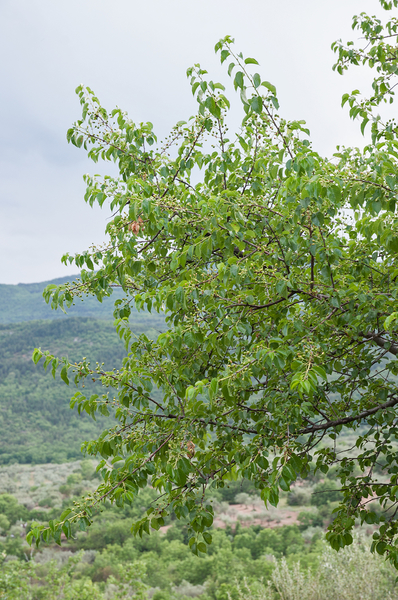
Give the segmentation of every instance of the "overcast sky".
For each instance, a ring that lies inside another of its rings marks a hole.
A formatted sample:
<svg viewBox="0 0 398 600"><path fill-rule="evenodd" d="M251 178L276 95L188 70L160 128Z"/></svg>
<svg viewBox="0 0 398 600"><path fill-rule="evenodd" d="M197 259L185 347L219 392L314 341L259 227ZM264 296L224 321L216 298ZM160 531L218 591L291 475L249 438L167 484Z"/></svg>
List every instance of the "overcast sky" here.
<svg viewBox="0 0 398 600"><path fill-rule="evenodd" d="M101 243L108 213L85 205L82 174L99 172L99 168L85 159L84 152L66 143L66 130L80 115L80 106L73 89L80 83L90 85L108 109L118 105L135 121L153 121L157 135L163 138L175 122L193 115L195 106L185 74L187 67L199 61L219 82L228 79L213 50L219 38L229 34L235 37L237 50L259 60L261 76L276 85L281 105L280 114L288 118L305 119L311 131L315 149L326 155L332 154L336 144L357 145L363 142L357 126L350 121L340 102L343 93L366 84L367 76L357 69L341 77L331 70L335 58L329 46L336 39L356 39L357 33L351 31L351 16L362 11L384 15L376 0L198 0L71 0L64 2L49 0L0 0L0 73L1 81L0 104L0 283L25 283L42 281L71 273L59 262L63 253L84 251L93 243Z"/></svg>

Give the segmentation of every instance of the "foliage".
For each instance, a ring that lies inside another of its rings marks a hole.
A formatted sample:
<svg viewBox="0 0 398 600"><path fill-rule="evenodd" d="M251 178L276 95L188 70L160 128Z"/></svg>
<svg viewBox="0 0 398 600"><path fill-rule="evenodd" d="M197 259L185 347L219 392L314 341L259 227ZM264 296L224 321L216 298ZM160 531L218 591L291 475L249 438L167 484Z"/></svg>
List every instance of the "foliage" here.
<svg viewBox="0 0 398 600"><path fill-rule="evenodd" d="M5 557L4 554L1 558L0 579L0 598L4 598L8 600L30 600L31 596L29 589L31 570L30 565L24 565L21 569L21 564L16 561L4 562Z"/></svg>
<svg viewBox="0 0 398 600"><path fill-rule="evenodd" d="M16 324L0 325L0 421L3 430L0 442L0 463L5 464L15 461L22 463L45 463L51 461L57 462L81 458L81 441L99 435L106 423L100 418L95 423L85 415L71 414L69 408L70 394L61 381L53 381L51 375L35 368L30 359L34 346L43 345L55 352L65 354L73 361L84 355L90 360L110 366L124 357L124 347L117 335L111 322L84 317L70 317L69 319L25 322ZM143 332L152 337L164 328L164 319L160 317L149 320L147 313L133 319L132 328L137 333ZM101 388L89 379L85 389L93 393ZM57 444L52 443L56 437Z"/></svg>
<svg viewBox="0 0 398 600"><path fill-rule="evenodd" d="M202 600L226 600L230 596L235 600L240 586L251 591L248 597L266 590L272 599L276 587L282 598L311 598L310 591L316 589L319 599L334 597L334 591L338 592L337 598L356 598L360 590L364 598L373 593L374 598L389 598L393 590L394 570L377 555L368 555L368 542L358 535L353 546L339 554L329 551L319 539L323 536L319 528L290 525L267 529L256 526L243 527L237 522L234 529L210 529L213 539L207 556L196 557L190 554L188 528L174 518L169 524L168 530L141 538L132 536L128 529L131 519L137 518L156 496L156 490L147 487L136 499L132 507L126 506L122 509L107 503L87 532L74 531L73 538L66 542L62 551L55 545L47 545L38 551L33 548L29 550L21 536L11 537L21 525L10 526L5 538L0 539L0 551L6 558L0 569L0 590L4 589L11 595L12 589L20 590L20 598L24 589L28 598L48 600L64 595L71 600L79 598L106 600L131 596L134 590L144 598L154 596L168 600L197 596ZM1 517L12 506L23 510L29 526L36 511L28 511L8 495L0 495ZM82 463L82 474L91 476L86 463ZM273 582L271 587L261 587L261 580ZM61 509L52 509L51 517L55 518ZM11 554L20 557L20 561L13 560ZM15 540L19 547L8 545Z"/></svg>
<svg viewBox="0 0 398 600"><path fill-rule="evenodd" d="M110 546L101 553L78 552L74 553L50 551L39 553L30 562L4 561L0 570L0 592L7 593L7 598L52 600L61 597L71 600L110 600L114 598L130 598L134 595L141 600L151 597L167 600L194 597L204 600L255 599L278 600L363 600L394 599L398 598L394 585L395 570L378 555L369 553L369 541L356 535L353 545L336 554L322 542L311 543L311 548L275 560L272 556L253 559L243 545L235 544L238 539L243 540L242 533L237 533L231 543L224 531L217 531L209 556L197 558L192 556L186 544L154 534L158 539L157 550L138 553L135 547L138 540L131 540L122 547ZM286 537L284 529L293 530L288 527L275 530L275 539ZM256 533L249 527L245 540L256 539Z"/></svg>
<svg viewBox="0 0 398 600"><path fill-rule="evenodd" d="M383 147L383 142L396 140L397 124L394 118L384 122L381 117L376 111L380 106L387 103L392 104L394 100L397 72L397 62L398 56L396 42L398 34L398 21L395 16L384 24L380 19L363 12L353 18L352 28L361 32L365 46L357 49L352 41L344 45L340 40L332 44L332 48L339 58L333 68L341 74L351 66L365 65L376 70L378 74L372 82L372 95L368 98L362 98L359 89L343 95L342 105L348 104L350 108L350 117L354 119L361 118L361 131L364 132L368 124L371 124L372 143L381 142ZM397 0L387 2L379 0L385 10L398 6Z"/></svg>
<svg viewBox="0 0 398 600"><path fill-rule="evenodd" d="M298 476L308 475L312 459L324 474L334 464L343 495L327 536L334 550L351 544L354 521L379 524L372 549L387 556L398 567L396 504L398 496L397 436L398 314L395 307L398 290L398 222L396 210L398 132L393 121L384 125L374 112L382 100L391 98L398 60L393 42L396 30L395 16L385 28L365 16L354 19L354 26L360 26L371 49L359 51L337 44L339 69L361 62L377 69L373 96L351 111L351 116L372 120L372 139L364 149L340 148L330 160L319 155L312 147L303 121L287 121L278 115L279 105L275 87L252 70L258 61L234 52L230 36L215 44L241 101L243 116L241 130L233 137L227 132L226 117L230 106L222 84L212 82L198 64L187 71L193 93L198 102L198 113L187 122L179 122L163 145L158 145L151 123L135 124L120 108L108 113L89 87L77 87L83 116L68 132L68 141L87 150L90 159L118 162L120 177L85 177L87 203L109 204L114 215L107 227L109 244L63 260L81 269L80 283L47 287L43 296L55 308L67 307L83 292L102 300L117 285L125 295L115 303L116 327L126 346L126 356L117 371L91 367L84 359L77 365L36 348L32 359L58 370L65 384L72 378L76 385L94 377L115 394L117 426L106 429L98 439L85 444L86 453L104 458L100 465L103 481L96 492L66 511L48 528L33 528L30 539L70 536L74 522L83 530L91 524L93 507L107 498L119 506L130 503L148 482L161 494L159 502L133 525L133 532L140 535L161 527L168 512L189 520L191 551L204 554L213 537L208 530L214 515L204 500L205 488L218 489L239 476L252 481L267 504L278 505L280 489L287 492ZM132 307L166 315L168 330L153 338L132 335L128 320ZM87 395L77 390L71 404L93 416L109 414L109 396ZM357 454L336 454L336 446L320 444L326 435L334 442L347 428L356 435ZM379 515L368 504L375 498L392 511ZM375 470L380 457L386 466L382 478Z"/></svg>
<svg viewBox="0 0 398 600"><path fill-rule="evenodd" d="M393 585L393 574L377 554L372 556L369 552L369 543L362 538L357 537L354 544L349 548L345 548L339 555L324 545L317 568L313 570L302 571L299 562L289 566L284 558L277 563L267 586L251 585L244 581L244 591L238 583L237 588L239 600L273 600L277 598L281 600L321 600L329 598L336 600L379 600L398 598Z"/></svg>
<svg viewBox="0 0 398 600"><path fill-rule="evenodd" d="M272 571L272 563L262 557L263 553L282 555L300 552L311 554L316 547L306 543L295 526L282 527L275 531L263 530L259 526L243 529L237 524L234 531L217 530L213 532L214 540L208 557L198 561L189 551L187 529L177 521L163 534L158 533L142 539L133 537L129 530L130 519L139 517L143 511L156 497L156 491L147 487L135 502L133 508L126 505L123 509L107 504L87 532L74 531L74 536L62 551L58 551L56 546L45 546L41 552L29 552L20 535L10 538L15 529L10 528L5 541L0 543L0 553L16 555L22 559L22 566L28 556L32 559L26 569L34 569L35 576L29 575L31 581L30 592L35 580L39 579L43 594L50 594L52 586L58 589L65 577L66 562L74 557L73 577L75 594L79 586L106 585L107 591L117 594L119 586L127 591L128 583L126 579L130 563L141 565L141 579L145 585L167 593L176 588L176 594L190 586L205 587L206 593L211 593L214 599L219 586L226 585L236 577L250 576L250 582ZM28 511L8 495L0 495L3 507L7 508L10 502L25 511L24 516L28 521L28 529L32 518L37 518L36 510ZM53 518L59 515L60 509L53 509L48 516ZM17 578L17 569L11 569L15 563L11 561L6 563ZM9 542L16 540L18 547L10 547ZM303 561L306 556L300 555Z"/></svg>
<svg viewBox="0 0 398 600"><path fill-rule="evenodd" d="M80 447L83 439L99 435L106 423L101 419L96 423L84 415L71 414L69 408L70 395L61 381L53 382L50 373L39 372L30 361L32 351L36 345L42 344L56 352L64 353L71 360L75 360L83 354L94 361L104 362L110 365L114 362L122 359L124 349L110 322L86 318L71 318L53 321L38 321L0 326L0 422L3 429L0 444L0 463L6 464L13 460L22 463L59 461L81 458ZM95 384L91 381L87 383L87 390L95 391ZM144 330L149 334L144 322Z"/></svg>
<svg viewBox="0 0 398 600"><path fill-rule="evenodd" d="M6 517L10 525L15 524L16 521L22 519L22 520L27 518L27 512L23 506L19 505L16 499L12 495L8 494L0 494L0 512L1 516Z"/></svg>
<svg viewBox="0 0 398 600"><path fill-rule="evenodd" d="M77 494L86 493L91 489L94 466L85 461L58 465L8 466L1 469L0 478L3 489L10 487L9 474L13 467L18 487L13 488L18 495L19 504L9 493L0 495L1 517L23 518L23 522L18 520L14 525L9 524L0 541L0 555L3 551L8 558L18 557L24 562L29 558L37 563L36 574L43 579L43 587L47 586L43 578L48 577L54 561L60 569L73 553L83 551L75 576L113 589L116 584L111 578L115 578L118 583L122 582L125 570L132 561L144 565L143 583L166 594L175 589L176 596L189 589L193 593L205 593L203 587L214 598L221 586L227 585L237 577L241 580L245 575L252 581L270 574L273 566L270 556L286 556L290 559L300 559L303 565L315 564L319 531L293 526L281 526L274 529L262 529L261 524L243 528L237 519L223 530L209 530L213 538L213 543L209 549L209 556L200 561L190 553L188 544L189 538L188 528L173 516L166 520L167 529L142 538L132 536L130 529L131 521L139 518L157 497L156 490L148 487L143 490L131 506L118 507L107 502L96 512L94 524L84 533L73 527L73 535L60 552L56 545L45 545L40 552L26 545L25 535L30 529L34 520L45 521L58 518L63 509L59 504L49 509L37 509L35 500L42 485L29 487L29 482L41 482L43 478L52 482L43 493L53 498L61 482L72 480L83 485ZM225 510L226 501L216 504L221 493L218 489L205 499L208 504L214 502L216 518L220 519L220 511ZM237 492L245 495L250 506L259 500L258 496ZM240 482L234 482L235 494ZM271 509L281 515L283 510ZM235 504L230 507L235 512Z"/></svg>
<svg viewBox="0 0 398 600"><path fill-rule="evenodd" d="M117 581L113 578L109 581L110 594L104 595L101 591L100 587L87 578L76 577L76 571L83 553L80 553L70 557L60 568L54 560L50 562L44 576L40 574L40 565L31 562L19 563L13 560L8 562L2 561L0 572L0 597L9 600L55 600L59 598L66 600L110 600L114 598L131 598L133 594L137 600L143 600L147 597L145 593L146 588L140 578L144 572L140 564L130 564L125 566L122 577Z"/></svg>
<svg viewBox="0 0 398 600"><path fill-rule="evenodd" d="M42 345L54 352L66 354L72 360L78 359L83 354L93 361L111 365L123 358L124 349L111 323L104 320L112 318L112 302L110 297L102 305L93 298L87 298L68 311L68 315L80 315L53 324L48 319L65 314L52 312L42 299L42 284L38 284L0 285L0 299L2 307L0 323L0 422L2 429L0 444L0 464L7 464L14 461L21 463L42 463L82 458L80 450L82 439L89 439L100 434L104 426L104 421L99 420L95 423L85 415L71 415L69 409L70 394L59 381L51 383L50 375L36 370L29 359L35 346ZM130 320L133 331L153 336L156 331L164 329L164 320L161 315L155 316L142 312L135 311ZM111 298L119 298L121 294L117 289ZM63 279L53 280L50 285L67 281ZM86 389L94 390L94 385L90 382ZM102 319L87 318L87 314ZM49 321L37 321L40 317ZM26 324L32 317L36 320ZM52 443L56 437L57 444Z"/></svg>
<svg viewBox="0 0 398 600"><path fill-rule="evenodd" d="M287 503L292 506L299 505L305 505L309 503L309 495L306 491L298 489L293 491L289 492L287 499Z"/></svg>

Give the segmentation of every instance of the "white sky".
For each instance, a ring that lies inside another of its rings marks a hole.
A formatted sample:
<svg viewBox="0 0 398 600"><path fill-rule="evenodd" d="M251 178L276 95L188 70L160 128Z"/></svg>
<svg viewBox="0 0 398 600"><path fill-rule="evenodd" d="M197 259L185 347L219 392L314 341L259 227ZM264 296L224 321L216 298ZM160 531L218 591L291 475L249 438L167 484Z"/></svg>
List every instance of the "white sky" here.
<svg viewBox="0 0 398 600"><path fill-rule="evenodd" d="M354 145L364 144L357 125L349 120L347 110L340 107L341 95L369 82L365 73L355 70L341 77L330 70L335 59L329 45L338 38L355 40L358 34L351 31L351 16L359 12L391 16L380 9L377 0L277 0L68 0L62 3L51 0L0 0L0 73L1 81L0 104L0 283L26 283L45 280L76 272L76 267L69 270L60 263L62 253L82 251L104 239L104 230L108 213L85 205L82 174L99 172L99 167L85 159L84 151L67 144L66 131L80 115L80 105L73 91L80 82L89 85L108 109L118 105L136 121L152 121L159 137L164 137L176 121L188 118L196 109L185 74L187 67L199 61L209 72L213 80L226 82L228 77L213 49L218 39L228 34L236 38L236 50L259 60L261 76L276 85L281 105L280 114L288 118L305 119L312 133L314 148L325 155L332 154L337 144Z"/></svg>

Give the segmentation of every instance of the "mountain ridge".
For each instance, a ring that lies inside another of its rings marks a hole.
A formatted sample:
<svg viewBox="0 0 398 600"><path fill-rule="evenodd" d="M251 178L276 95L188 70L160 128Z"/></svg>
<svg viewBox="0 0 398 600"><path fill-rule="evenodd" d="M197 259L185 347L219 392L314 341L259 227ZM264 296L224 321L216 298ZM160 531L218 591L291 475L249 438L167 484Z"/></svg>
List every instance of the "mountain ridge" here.
<svg viewBox="0 0 398 600"><path fill-rule="evenodd" d="M79 276L73 276L63 277L41 282L25 284L24 283L14 284L0 284L0 324L13 323L42 319L53 319L64 318L67 316L75 316L92 317L103 319L113 319L113 305L115 300L122 297L123 293L121 290L113 290L111 296L104 299L102 303L98 302L97 298L90 296L85 297L67 310L67 315L60 310L52 310L50 305L46 304L43 295L43 291L46 286L50 284L54 284L58 285L72 281Z"/></svg>

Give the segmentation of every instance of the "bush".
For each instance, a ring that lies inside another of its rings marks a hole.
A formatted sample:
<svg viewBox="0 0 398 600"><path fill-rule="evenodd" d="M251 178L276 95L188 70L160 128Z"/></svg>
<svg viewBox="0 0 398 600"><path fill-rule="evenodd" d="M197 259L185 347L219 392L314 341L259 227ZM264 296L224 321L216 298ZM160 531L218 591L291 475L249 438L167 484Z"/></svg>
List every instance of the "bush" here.
<svg viewBox="0 0 398 600"><path fill-rule="evenodd" d="M3 535L9 530L10 526L10 522L4 514L0 514L0 534Z"/></svg>
<svg viewBox="0 0 398 600"><path fill-rule="evenodd" d="M254 485L251 481L245 479L243 480L233 481L229 481L225 483L224 487L218 487L217 490L221 497L221 499L232 504L236 503L236 495L243 492L252 495L257 494L257 491Z"/></svg>
<svg viewBox="0 0 398 600"><path fill-rule="evenodd" d="M246 506L253 501L253 496L251 496L245 492L240 492L235 496L234 503L237 504L242 504Z"/></svg>
<svg viewBox="0 0 398 600"><path fill-rule="evenodd" d="M20 505L16 499L12 495L8 494L0 494L0 514L4 515L8 519L10 524L14 524L18 520L27 520L28 516L28 511L25 506Z"/></svg>
<svg viewBox="0 0 398 600"><path fill-rule="evenodd" d="M78 545L83 548L89 550L100 550L110 544L115 544L122 545L131 535L130 529L131 525L126 519L113 519L111 520L95 522L88 530L87 534Z"/></svg>
<svg viewBox="0 0 398 600"><path fill-rule="evenodd" d="M322 527L324 522L323 518L318 512L314 512L304 511L299 513L298 520L300 524L299 529L302 531L310 527Z"/></svg>
<svg viewBox="0 0 398 600"><path fill-rule="evenodd" d="M329 480L324 482L317 484L314 489L311 498L311 504L315 506L322 506L327 503L332 502L341 501L342 495L338 488L337 484L334 482Z"/></svg>
<svg viewBox="0 0 398 600"><path fill-rule="evenodd" d="M45 497L38 502L38 505L41 507L47 507L49 508L53 506L53 499L49 497Z"/></svg>
<svg viewBox="0 0 398 600"><path fill-rule="evenodd" d="M288 493L287 498L287 504L291 506L304 506L309 504L311 499L308 491L296 489Z"/></svg>
<svg viewBox="0 0 398 600"><path fill-rule="evenodd" d="M59 492L64 495L68 497L71 495L72 490L72 486L67 484L62 484L59 488Z"/></svg>

